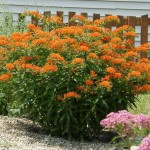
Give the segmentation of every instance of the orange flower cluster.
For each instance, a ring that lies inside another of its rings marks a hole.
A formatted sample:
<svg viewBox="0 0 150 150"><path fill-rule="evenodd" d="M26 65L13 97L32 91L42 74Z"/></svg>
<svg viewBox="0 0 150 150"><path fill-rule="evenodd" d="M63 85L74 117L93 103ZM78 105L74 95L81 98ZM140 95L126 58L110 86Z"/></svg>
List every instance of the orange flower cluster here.
<svg viewBox="0 0 150 150"><path fill-rule="evenodd" d="M0 75L0 80L2 81L6 81L13 75L9 73L6 74L4 74Z"/></svg>
<svg viewBox="0 0 150 150"><path fill-rule="evenodd" d="M81 15L74 15L71 19L70 21L73 21L78 20L83 22L84 20L85 22L85 17Z"/></svg>
<svg viewBox="0 0 150 150"><path fill-rule="evenodd" d="M148 91L150 91L150 85L148 84L144 84L144 85L137 87L136 90L137 93L141 92L144 93Z"/></svg>
<svg viewBox="0 0 150 150"><path fill-rule="evenodd" d="M84 59L80 58L75 58L72 60L72 64L83 64L84 63Z"/></svg>
<svg viewBox="0 0 150 150"><path fill-rule="evenodd" d="M46 64L45 67L44 65L40 71L45 72L50 72L48 71L55 72L59 69L58 68L57 65L52 65Z"/></svg>
<svg viewBox="0 0 150 150"><path fill-rule="evenodd" d="M119 83L131 80L132 85L137 83L132 80L137 80L138 85L141 84L140 80L144 81L146 82L142 84L150 85L150 61L146 58L140 58L139 52L147 52L150 46L150 44L146 44L135 47L134 48L132 44L133 40L136 35L133 28L129 26L120 27L111 31L110 29L103 28L103 24L112 21L118 21L118 18L115 16L108 16L106 18L86 23L81 26L66 26L55 29L48 32L41 30L43 29L32 24L28 24L28 31L24 33L13 33L10 37L0 36L0 58L3 64L4 72L8 71L13 74L13 71L27 70L41 75L46 74L57 73L61 70L65 71L66 68L71 77L78 76L74 81L77 82L79 77L80 84L77 83L80 88L72 89L70 90L78 90L82 93L88 92L92 90L96 90L97 86L102 88L105 87L110 89L113 85L114 80L120 81ZM36 16L43 19L37 12L29 12L25 14ZM73 17L82 20L87 20L83 17L75 16ZM57 17L51 18L52 21L57 22ZM138 58L137 62L131 60L130 57L134 59ZM65 98L68 96L66 93ZM47 19L51 19L48 16ZM132 86L136 88L136 85Z"/></svg>
<svg viewBox="0 0 150 150"><path fill-rule="evenodd" d="M99 87L100 86L110 89L108 88L111 88L111 83L108 81L103 81L99 83Z"/></svg>
<svg viewBox="0 0 150 150"><path fill-rule="evenodd" d="M94 21L94 24L98 26L103 26L108 22L114 21L119 22L119 18L116 16L108 16L101 19L98 19Z"/></svg>
<svg viewBox="0 0 150 150"><path fill-rule="evenodd" d="M80 98L80 95L73 91L71 92L65 93L64 95L64 99L75 98Z"/></svg>
<svg viewBox="0 0 150 150"><path fill-rule="evenodd" d="M52 16L48 18L48 17L43 18L43 20L47 23L51 23L62 24L62 19L60 17L56 16Z"/></svg>
<svg viewBox="0 0 150 150"><path fill-rule="evenodd" d="M91 80L86 80L86 85L89 86L93 85L95 83Z"/></svg>
<svg viewBox="0 0 150 150"><path fill-rule="evenodd" d="M98 59L98 56L94 53L89 53L89 56L88 54L87 58L92 59Z"/></svg>
<svg viewBox="0 0 150 150"><path fill-rule="evenodd" d="M106 69L107 73L112 74L114 74L116 71L116 69L112 67L109 67Z"/></svg>
<svg viewBox="0 0 150 150"><path fill-rule="evenodd" d="M24 11L26 12L22 13L22 16L28 16L26 15L31 16L32 16L36 18L42 19L43 18L43 14L42 16L38 11Z"/></svg>
<svg viewBox="0 0 150 150"><path fill-rule="evenodd" d="M90 73L91 77L93 78L99 76L94 72L96 71L91 70Z"/></svg>

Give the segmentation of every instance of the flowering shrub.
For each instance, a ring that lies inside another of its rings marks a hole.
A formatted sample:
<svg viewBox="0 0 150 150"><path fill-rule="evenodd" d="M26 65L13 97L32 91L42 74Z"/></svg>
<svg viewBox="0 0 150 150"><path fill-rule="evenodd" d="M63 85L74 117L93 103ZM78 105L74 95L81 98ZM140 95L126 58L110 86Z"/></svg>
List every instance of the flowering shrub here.
<svg viewBox="0 0 150 150"><path fill-rule="evenodd" d="M150 148L150 134L145 138L143 139L138 149L139 150L149 150Z"/></svg>
<svg viewBox="0 0 150 150"><path fill-rule="evenodd" d="M150 61L145 58L140 58L139 52L147 51L150 45L146 44L134 48L132 43L134 38L136 35L133 28L129 26L124 26L111 31L103 26L110 21L118 21L118 17L107 17L101 20L96 20L93 22L80 17L80 21L81 26L67 26L54 29L49 32L45 32L38 26L31 24L28 25L28 32L22 33L14 33L8 38L0 37L0 48L5 51L1 53L7 57L3 61L1 68L0 82L4 84L7 83L11 84L13 96L21 102L22 112L35 121L39 122L43 128L50 132L51 134L72 137L86 137L91 138L97 135L100 131L99 120L104 118L108 113L117 111L122 109L126 109L128 105L131 106L135 103L135 96L140 92L144 92L150 89L150 71ZM138 58L138 62L131 61L131 57ZM77 16L72 19L79 19ZM3 54L7 50L7 55Z"/></svg>
<svg viewBox="0 0 150 150"><path fill-rule="evenodd" d="M132 144L136 137L142 134L143 133L145 135L149 133L150 131L150 116L144 115L145 114L140 114L134 115L125 110L121 110L123 111L115 112L117 113L111 112L111 113L107 115L105 119L101 120L100 124L106 129L108 129L117 133L118 133L119 136L117 137L121 137L123 139L124 145L125 146L130 150L130 148Z"/></svg>

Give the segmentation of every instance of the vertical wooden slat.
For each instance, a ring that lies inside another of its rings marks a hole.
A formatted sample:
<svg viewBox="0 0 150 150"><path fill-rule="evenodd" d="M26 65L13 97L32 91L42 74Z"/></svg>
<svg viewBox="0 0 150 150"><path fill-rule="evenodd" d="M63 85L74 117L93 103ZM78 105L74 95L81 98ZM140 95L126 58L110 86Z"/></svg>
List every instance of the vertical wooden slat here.
<svg viewBox="0 0 150 150"><path fill-rule="evenodd" d="M44 15L47 20L48 17L49 19L51 15L51 11L46 11L45 10ZM43 29L46 27L49 32L50 30L50 28L48 28L48 24L47 26L45 21L44 23L40 25L42 28Z"/></svg>
<svg viewBox="0 0 150 150"><path fill-rule="evenodd" d="M128 25L133 27L135 30L136 21L136 17L134 16L129 16L127 17L128 23Z"/></svg>
<svg viewBox="0 0 150 150"><path fill-rule="evenodd" d="M149 43L148 42L148 15L145 15L141 16L141 44ZM147 58L147 52L141 52L141 54L140 52L141 58Z"/></svg>
<svg viewBox="0 0 150 150"><path fill-rule="evenodd" d="M51 15L51 11L45 11L44 14L45 17L50 17Z"/></svg>
<svg viewBox="0 0 150 150"><path fill-rule="evenodd" d="M119 23L116 23L116 27L120 27L124 25L124 17L119 15L118 16L118 17L120 21Z"/></svg>
<svg viewBox="0 0 150 150"><path fill-rule="evenodd" d="M74 12L69 12L68 20L69 26L71 26L75 25L75 22L71 21L70 23L71 18L75 15L77 14Z"/></svg>
<svg viewBox="0 0 150 150"><path fill-rule="evenodd" d="M105 27L110 29L111 31L112 23L113 22L108 22L110 23L107 23ZM110 14L106 14L105 17L110 16L112 16Z"/></svg>
<svg viewBox="0 0 150 150"><path fill-rule="evenodd" d="M38 19L36 19L36 18L32 16L31 19L31 23L35 25L36 26L38 26Z"/></svg>
<svg viewBox="0 0 150 150"><path fill-rule="evenodd" d="M127 19L128 25L134 28L135 30L136 22L136 17L134 16L128 16ZM134 61L134 57L132 57L128 58L132 61ZM133 39L133 48L135 44L135 39Z"/></svg>
<svg viewBox="0 0 150 150"><path fill-rule="evenodd" d="M100 14L93 14L93 21L98 20L96 19L100 19Z"/></svg>
<svg viewBox="0 0 150 150"><path fill-rule="evenodd" d="M63 24L63 14L64 16L63 11L58 11L57 10L56 15L61 18Z"/></svg>
<svg viewBox="0 0 150 150"><path fill-rule="evenodd" d="M86 13L82 13L80 14L86 18L88 17L88 14Z"/></svg>

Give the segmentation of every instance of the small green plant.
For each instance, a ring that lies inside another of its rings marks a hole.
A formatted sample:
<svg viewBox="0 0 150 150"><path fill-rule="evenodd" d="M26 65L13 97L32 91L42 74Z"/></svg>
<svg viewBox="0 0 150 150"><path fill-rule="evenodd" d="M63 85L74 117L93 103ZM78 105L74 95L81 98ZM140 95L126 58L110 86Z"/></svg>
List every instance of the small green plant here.
<svg viewBox="0 0 150 150"><path fill-rule="evenodd" d="M8 36L15 32L24 32L26 29L26 20L24 19L20 19L20 22L16 23L13 21L13 15L11 13L7 12L4 13L3 12L0 20L0 26L1 30L0 31L0 35L3 35Z"/></svg>

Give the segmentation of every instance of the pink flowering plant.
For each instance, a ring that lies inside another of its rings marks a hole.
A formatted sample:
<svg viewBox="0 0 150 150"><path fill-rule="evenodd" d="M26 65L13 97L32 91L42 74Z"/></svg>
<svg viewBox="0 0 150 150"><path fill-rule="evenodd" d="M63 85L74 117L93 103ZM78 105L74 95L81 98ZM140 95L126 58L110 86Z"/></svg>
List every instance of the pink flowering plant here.
<svg viewBox="0 0 150 150"><path fill-rule="evenodd" d="M139 146L140 147L136 150L150 150L150 133L148 136L144 138Z"/></svg>
<svg viewBox="0 0 150 150"><path fill-rule="evenodd" d="M125 110L123 110L116 112L111 112L111 113L107 115L105 119L101 120L100 125L104 127L104 130L107 130L116 132L119 135L116 137L111 141L117 140L115 139L120 138L123 140L116 146L122 146L122 141L123 143L123 144L126 148L130 149L130 148L132 144L135 140L137 136L143 136L148 135L148 134L150 131L150 116L144 115L145 114L140 114L134 115Z"/></svg>

